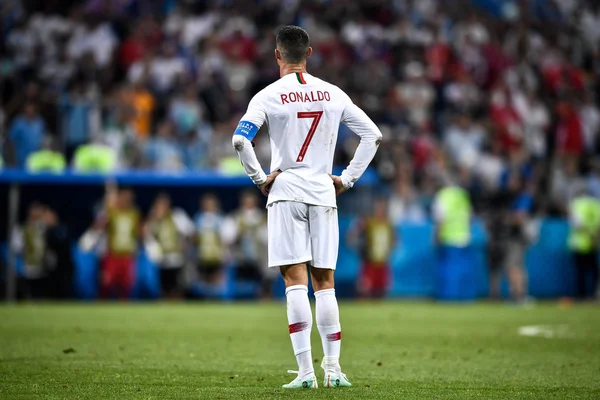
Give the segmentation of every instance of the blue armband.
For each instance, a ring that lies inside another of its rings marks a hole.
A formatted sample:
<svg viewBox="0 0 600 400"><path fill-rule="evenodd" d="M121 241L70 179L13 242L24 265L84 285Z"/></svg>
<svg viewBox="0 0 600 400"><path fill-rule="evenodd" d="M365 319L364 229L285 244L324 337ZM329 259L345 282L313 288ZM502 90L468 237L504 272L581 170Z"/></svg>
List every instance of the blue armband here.
<svg viewBox="0 0 600 400"><path fill-rule="evenodd" d="M240 121L234 133L234 135L239 135L243 136L249 140L250 141L252 141L256 135L259 129L256 125L251 122L247 121Z"/></svg>

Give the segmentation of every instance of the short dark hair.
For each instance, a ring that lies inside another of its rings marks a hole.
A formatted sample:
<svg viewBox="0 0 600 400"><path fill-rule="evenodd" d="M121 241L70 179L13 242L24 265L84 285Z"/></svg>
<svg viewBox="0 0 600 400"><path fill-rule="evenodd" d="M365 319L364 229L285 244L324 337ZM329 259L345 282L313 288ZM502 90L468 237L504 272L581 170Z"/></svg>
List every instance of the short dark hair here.
<svg viewBox="0 0 600 400"><path fill-rule="evenodd" d="M308 33L300 27L292 25L288 25L278 29L276 36L276 44L281 54L284 61L290 63L300 63L306 59L310 45L310 41Z"/></svg>

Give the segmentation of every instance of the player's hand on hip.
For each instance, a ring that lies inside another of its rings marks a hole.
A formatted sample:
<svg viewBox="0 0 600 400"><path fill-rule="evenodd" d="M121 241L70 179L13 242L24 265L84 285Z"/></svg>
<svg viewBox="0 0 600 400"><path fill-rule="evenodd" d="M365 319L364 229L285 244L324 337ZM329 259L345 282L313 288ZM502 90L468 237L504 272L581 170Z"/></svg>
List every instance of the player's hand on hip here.
<svg viewBox="0 0 600 400"><path fill-rule="evenodd" d="M329 174L333 182L336 191L336 195L338 195L338 196L343 193L347 190L345 186L343 185L341 177Z"/></svg>
<svg viewBox="0 0 600 400"><path fill-rule="evenodd" d="M268 196L273 183L276 178L282 171L281 170L278 170L271 172L267 177L266 181L263 183L258 185L258 187L262 193L263 195Z"/></svg>

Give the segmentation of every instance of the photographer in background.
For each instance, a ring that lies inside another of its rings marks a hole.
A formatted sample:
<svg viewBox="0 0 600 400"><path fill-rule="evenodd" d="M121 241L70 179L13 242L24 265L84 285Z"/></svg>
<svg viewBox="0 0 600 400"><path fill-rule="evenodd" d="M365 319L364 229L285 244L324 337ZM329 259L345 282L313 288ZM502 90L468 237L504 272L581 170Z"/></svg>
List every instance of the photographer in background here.
<svg viewBox="0 0 600 400"><path fill-rule="evenodd" d="M347 241L349 245L358 249L362 260L362 266L357 289L360 296L368 298L384 298L390 286L390 270L389 259L396 243L396 237L395 230L388 216L388 204L385 198L380 197L374 200L371 216L358 221L353 229L348 232Z"/></svg>
<svg viewBox="0 0 600 400"><path fill-rule="evenodd" d="M193 223L182 209L172 209L170 197L165 193L161 193L155 200L144 229L144 240L146 249L151 259L158 264L160 271L160 282L163 297L171 299L181 298L181 273L185 265L188 240L193 234L194 230Z"/></svg>
<svg viewBox="0 0 600 400"><path fill-rule="evenodd" d="M141 229L141 220L139 211L134 202L134 195L131 189L123 188L118 189L114 183L107 182L103 207L92 227L82 236L79 242L82 249L87 252L97 247L103 255L101 271L100 293L102 298L113 297L115 290L120 300L129 299L134 285L135 261L137 254Z"/></svg>
<svg viewBox="0 0 600 400"><path fill-rule="evenodd" d="M600 231L600 201L589 195L587 187L578 187L576 196L569 205L569 212L570 232L568 242L568 246L572 256L575 266L576 276L576 297L580 300L590 299L594 297L597 288L598 276L598 239Z"/></svg>
<svg viewBox="0 0 600 400"><path fill-rule="evenodd" d="M532 300L528 295L528 285L527 272L524 266L527 247L531 241L533 236L529 229L534 200L533 183L525 182L518 173L508 174L506 188L489 199L488 211L484 218L486 220L489 237L489 246L488 250L490 271L490 298L495 299L501 298L501 277L504 272L508 279L511 298L521 304L527 303Z"/></svg>
<svg viewBox="0 0 600 400"><path fill-rule="evenodd" d="M24 293L25 298L35 300L40 300L45 298L48 294L48 272L46 269L45 260L46 248L47 244L46 235L47 228L44 219L44 212L45 207L39 203L35 202L30 205L28 211L26 220L23 226L15 229L12 234L11 245L14 252L22 257L23 263Z"/></svg>
<svg viewBox="0 0 600 400"><path fill-rule="evenodd" d="M200 280L210 284L219 284L223 279L223 271L225 252L222 236L224 217L221 211L218 198L213 194L205 194L200 201L200 209L194 218L196 237L196 248L197 270Z"/></svg>

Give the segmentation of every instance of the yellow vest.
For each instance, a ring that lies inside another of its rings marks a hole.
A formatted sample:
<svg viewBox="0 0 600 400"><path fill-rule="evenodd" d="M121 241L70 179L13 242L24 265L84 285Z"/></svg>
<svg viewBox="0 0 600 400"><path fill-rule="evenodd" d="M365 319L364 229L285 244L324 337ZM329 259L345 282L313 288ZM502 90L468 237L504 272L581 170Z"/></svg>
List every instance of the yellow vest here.
<svg viewBox="0 0 600 400"><path fill-rule="evenodd" d="M439 202L444 211L444 218L439 225L438 237L441 244L456 247L465 247L469 245L471 238L470 226L471 210L471 206L468 194L466 191L458 187L447 187L440 190L436 196L436 202Z"/></svg>
<svg viewBox="0 0 600 400"><path fill-rule="evenodd" d="M152 223L151 229L153 234L161 248L164 254L178 254L182 252L182 245L176 225L171 214L168 214L163 218Z"/></svg>
<svg viewBox="0 0 600 400"><path fill-rule="evenodd" d="M111 254L120 255L133 255L137 250L137 239L138 226L140 219L138 211L132 208L127 210L109 210L108 215L108 247Z"/></svg>
<svg viewBox="0 0 600 400"><path fill-rule="evenodd" d="M117 160L114 150L104 145L89 144L80 146L76 150L73 161L75 170L88 173L92 172L105 173L109 172L115 169Z"/></svg>
<svg viewBox="0 0 600 400"><path fill-rule="evenodd" d="M589 253L593 251L597 248L597 235L600 228L600 201L592 197L586 196L574 198L571 204L571 212L574 218L578 220L580 225L571 227L568 242L569 248L573 251L583 253Z"/></svg>
<svg viewBox="0 0 600 400"><path fill-rule="evenodd" d="M29 155L26 161L27 169L30 172L35 173L46 172L59 173L63 172L66 166L66 162L64 156L60 153L49 150L40 150Z"/></svg>
<svg viewBox="0 0 600 400"><path fill-rule="evenodd" d="M368 219L365 227L366 241L366 257L368 261L378 263L383 263L387 261L392 251L394 243L394 235L392 225L387 221L383 221L375 219Z"/></svg>
<svg viewBox="0 0 600 400"><path fill-rule="evenodd" d="M45 229L35 224L27 224L23 229L24 243L23 256L26 267L39 269L41 271L43 265L43 261L46 244L45 235Z"/></svg>

